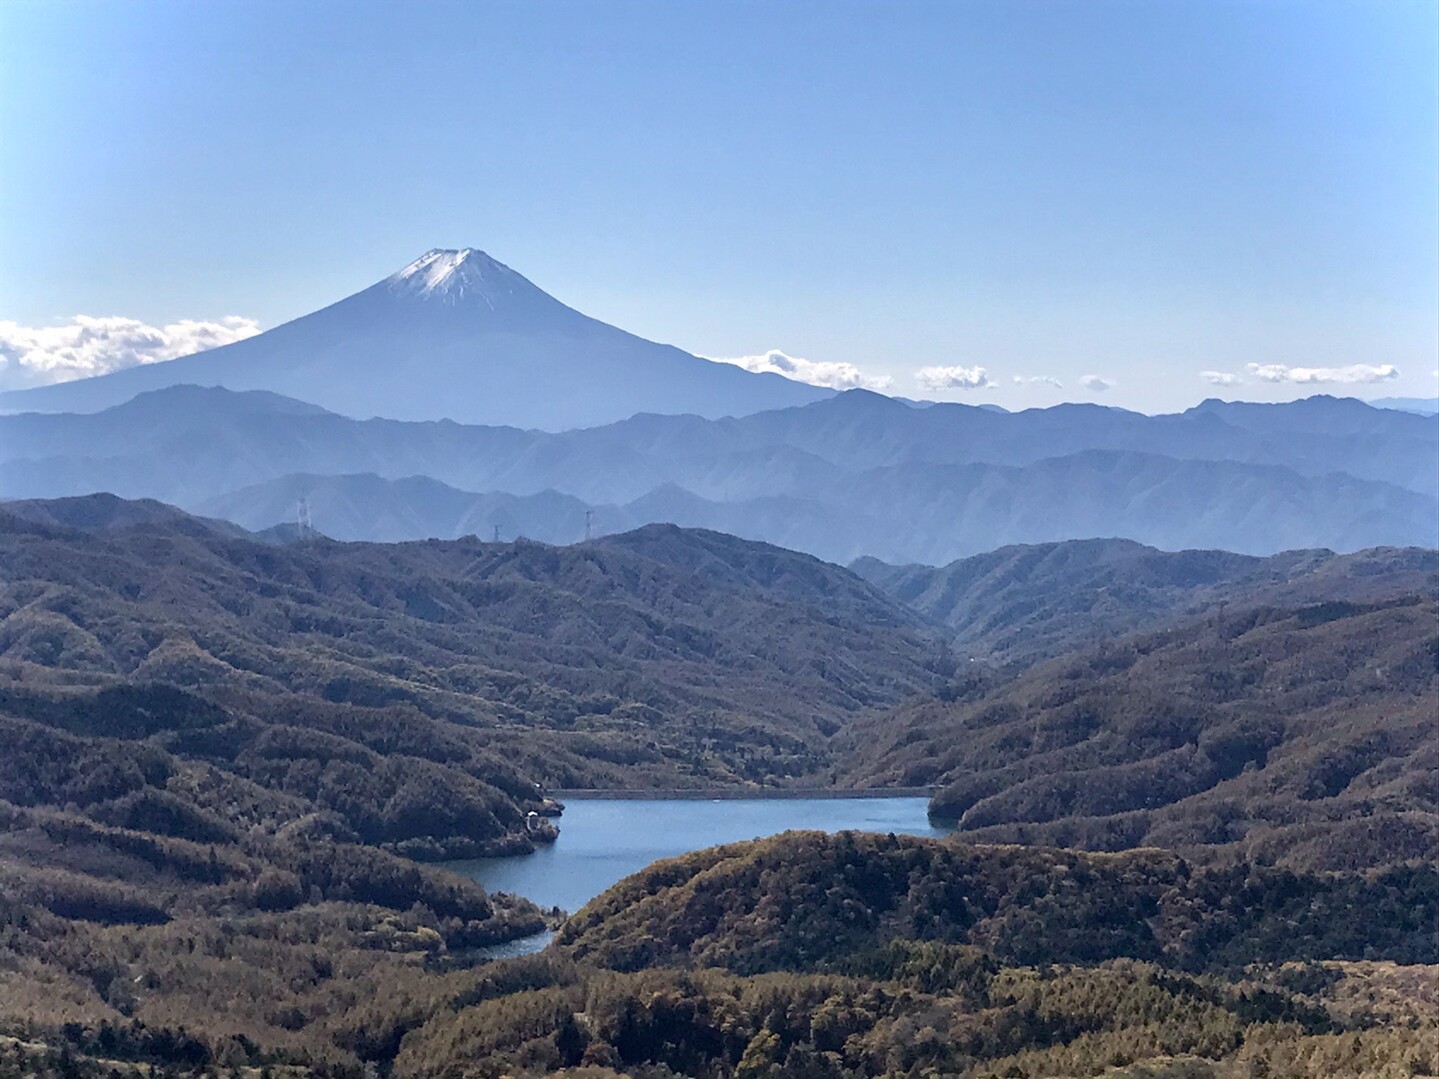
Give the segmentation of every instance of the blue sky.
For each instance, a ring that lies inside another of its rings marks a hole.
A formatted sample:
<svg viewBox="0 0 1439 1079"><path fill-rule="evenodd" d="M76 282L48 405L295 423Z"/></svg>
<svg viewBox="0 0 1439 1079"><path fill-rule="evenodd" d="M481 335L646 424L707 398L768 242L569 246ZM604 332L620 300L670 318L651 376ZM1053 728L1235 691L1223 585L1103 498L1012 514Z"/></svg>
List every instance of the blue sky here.
<svg viewBox="0 0 1439 1079"><path fill-rule="evenodd" d="M1325 390L1367 397L1435 394L1439 334L1439 5L1421 2L773 3L149 3L5 2L0 15L0 326L21 337L85 314L161 328L237 315L266 328L356 291L434 246L480 246L574 307L640 334L710 356L743 357L773 348L825 364L851 364L896 392L1019 407L1081 398L1148 410L1182 408L1210 395L1273 401Z"/></svg>

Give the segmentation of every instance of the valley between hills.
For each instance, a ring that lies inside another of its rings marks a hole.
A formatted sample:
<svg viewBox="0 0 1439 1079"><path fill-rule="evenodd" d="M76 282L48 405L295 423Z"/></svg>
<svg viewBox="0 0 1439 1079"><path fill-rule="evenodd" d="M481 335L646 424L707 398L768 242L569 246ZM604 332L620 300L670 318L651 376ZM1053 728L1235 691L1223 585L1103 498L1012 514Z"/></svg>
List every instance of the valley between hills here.
<svg viewBox="0 0 1439 1079"><path fill-rule="evenodd" d="M469 539L382 544L259 536L158 503L91 496L0 505L0 815L0 1019L0 1066L32 1075L260 1069L275 1075L908 1075L912 1074L1177 1076L1423 1074L1439 1065L1439 1017L1418 984L1438 970L1439 877L1429 856L1439 838L1439 554L1419 547L1243 556L1097 540L1014 547L932 569L864 561L852 568L722 533L655 525L566 547ZM436 862L532 849L565 828L546 792L562 787L771 789L932 787L932 813L958 822L952 840L797 832L662 861L563 920L520 897L490 893ZM552 927L559 936L538 955L490 960L485 949Z"/></svg>

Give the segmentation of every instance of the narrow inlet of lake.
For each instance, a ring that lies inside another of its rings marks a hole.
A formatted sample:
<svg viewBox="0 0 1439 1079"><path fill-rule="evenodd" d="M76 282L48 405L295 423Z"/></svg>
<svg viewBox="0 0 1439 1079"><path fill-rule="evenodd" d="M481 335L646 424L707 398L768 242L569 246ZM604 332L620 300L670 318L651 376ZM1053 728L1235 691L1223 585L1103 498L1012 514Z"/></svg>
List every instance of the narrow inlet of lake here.
<svg viewBox="0 0 1439 1079"><path fill-rule="evenodd" d="M529 855L451 862L446 867L476 879L489 891L503 891L523 896L546 908L557 906L572 913L613 884L653 862L711 846L773 835L787 830L862 831L939 837L950 830L932 825L927 816L927 799L921 797L794 799L775 798L708 800L678 799L573 799L558 822L561 829L558 841Z"/></svg>

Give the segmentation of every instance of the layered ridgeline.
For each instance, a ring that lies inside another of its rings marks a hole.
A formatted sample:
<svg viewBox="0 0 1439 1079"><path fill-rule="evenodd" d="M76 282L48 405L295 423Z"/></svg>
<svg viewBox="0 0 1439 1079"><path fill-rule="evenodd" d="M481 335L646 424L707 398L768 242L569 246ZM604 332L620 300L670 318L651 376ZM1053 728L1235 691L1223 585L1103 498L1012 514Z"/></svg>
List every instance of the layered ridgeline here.
<svg viewBox="0 0 1439 1079"><path fill-rule="evenodd" d="M1023 665L1134 631L1176 625L1199 613L1233 604L1295 606L1333 600L1368 602L1412 595L1439 595L1439 551L1422 548L1378 548L1342 555L1326 550L1294 550L1263 558L1218 550L1163 551L1125 540L1103 539L1005 547L943 566L893 565L871 558L856 560L850 568L902 603L949 630L957 650L965 657L1000 665Z"/></svg>
<svg viewBox="0 0 1439 1079"><path fill-rule="evenodd" d="M1071 405L1012 414L961 405L918 407L862 391L734 419L641 415L607 426L556 434L499 427L352 419L274 395L176 386L92 415L21 414L0 417L0 497L54 497L102 491L158 499L260 530L295 519L297 501L307 499L316 528L336 538L385 541L494 532L568 544L584 536L586 517L600 534L663 521L761 539L844 563L861 556L936 564L1009 544L1120 536L1165 549L1213 548L1259 554L1319 546L1347 552L1375 545L1439 545L1439 419L1322 397L1280 405L1204 404L1179 415L1151 417L1099 406Z"/></svg>
<svg viewBox="0 0 1439 1079"><path fill-rule="evenodd" d="M92 412L124 402L141 392L182 384L271 391L312 402L348 416L508 424L554 430L612 422L642 411L727 416L818 400L832 391L699 358L672 346L650 342L575 311L480 250L433 250L388 277L341 301L253 337L189 357L64 384L0 394L0 409Z"/></svg>
<svg viewBox="0 0 1439 1079"><path fill-rule="evenodd" d="M827 765L829 738L854 716L941 684L951 671L943 643L919 619L849 572L806 556L721 535L657 526L568 548L471 540L393 545L339 544L319 538L278 548L164 507L96 497L3 506L0 659L12 693L84 698L112 685L171 684L235 712L219 733L186 736L195 754L264 775L277 757L322 761L343 751L372 768L372 754L424 756L435 769L461 770L515 791L537 781L550 786L686 786L783 781ZM464 829L375 838L449 843L454 836L492 836L497 829L468 822ZM389 792L344 792L328 808L346 812ZM448 822L438 787L435 828ZM314 790L324 790L323 773L303 779Z"/></svg>

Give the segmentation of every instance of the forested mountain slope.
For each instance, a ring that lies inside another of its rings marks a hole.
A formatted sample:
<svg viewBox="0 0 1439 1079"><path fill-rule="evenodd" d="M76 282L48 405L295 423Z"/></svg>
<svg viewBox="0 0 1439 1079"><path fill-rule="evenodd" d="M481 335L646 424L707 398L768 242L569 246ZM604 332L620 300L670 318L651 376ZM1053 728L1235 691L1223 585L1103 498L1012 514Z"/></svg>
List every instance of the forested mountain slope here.
<svg viewBox="0 0 1439 1079"><path fill-rule="evenodd" d="M607 890L566 922L554 945L574 959L622 971L657 966L725 968L744 975L775 971L838 970L896 939L975 945L1007 964L1092 964L1126 956L1189 971L1239 970L1250 963L1360 957L1431 963L1439 958L1428 924L1438 912L1439 873L1431 866L1400 867L1372 875L1303 874L1242 864L1199 867L1170 852L1151 850L1105 855L865 833L792 832L767 839L716 847L657 863ZM1372 914L1363 925L1346 920L1338 912L1364 907Z"/></svg>
<svg viewBox="0 0 1439 1079"><path fill-rule="evenodd" d="M95 1077L247 1067L338 1078L369 1069L407 1079L440 1075L754 1079L853 1079L933 1073L963 1077L1109 1075L1141 1079L1228 1079L1257 1074L1309 1079L1431 1073L1439 1063L1439 1016L1432 1001L1439 880L1429 864L1366 874L1303 874L1242 864L1203 868L1161 851L1099 856L860 834L791 833L663 861L620 883L575 915L543 954L485 963L446 950L447 921L418 908L401 914L350 902L215 917L188 915L166 924L97 924L0 895L0 914L26 929L0 938L0 1029L25 1032L8 1056L24 1074Z"/></svg>
<svg viewBox="0 0 1439 1079"><path fill-rule="evenodd" d="M915 701L847 731L852 782L943 785L931 808L977 838L1095 848L1232 846L1264 859L1305 866L1371 865L1430 855L1439 836L1439 604L1429 592L1369 603L1334 601L1290 608L1264 606L1213 613L1166 629L1120 638L1036 665L1009 682L956 684L948 700Z"/></svg>
<svg viewBox="0 0 1439 1079"><path fill-rule="evenodd" d="M0 552L7 570L0 589L0 660L8 677L31 687L166 682L251 711L299 716L344 712L357 729L389 710L517 761L530 779L561 786L728 783L781 780L819 767L828 737L855 714L929 689L948 672L945 647L915 616L842 568L765 545L660 526L571 548L464 541L389 545L339 544L321 539L276 548L184 517L91 534L0 516Z"/></svg>
<svg viewBox="0 0 1439 1079"><path fill-rule="evenodd" d="M1433 866L1398 868L1374 875L1305 875L1241 865L1202 870L1164 852L1092 856L860 834L791 833L662 862L621 883L571 918L544 957L510 964L432 1014L404 1039L394 1065L400 1074L544 1074L572 1064L602 1065L624 1075L840 1079L851 1076L1128 1076L1132 1079L1214 1079L1260 1074L1313 1079L1430 1071L1439 1061L1434 1004L1421 988L1434 971L1435 952L1430 926L1439 909Z"/></svg>

